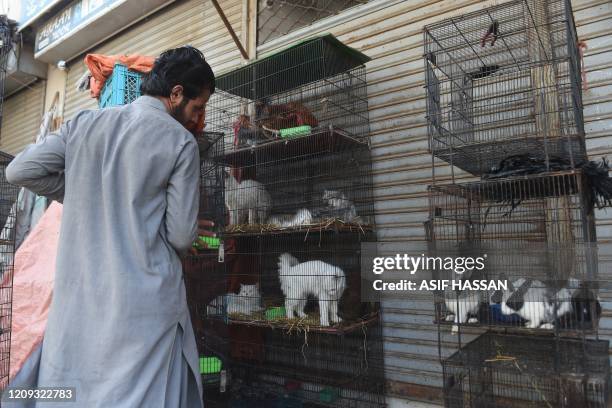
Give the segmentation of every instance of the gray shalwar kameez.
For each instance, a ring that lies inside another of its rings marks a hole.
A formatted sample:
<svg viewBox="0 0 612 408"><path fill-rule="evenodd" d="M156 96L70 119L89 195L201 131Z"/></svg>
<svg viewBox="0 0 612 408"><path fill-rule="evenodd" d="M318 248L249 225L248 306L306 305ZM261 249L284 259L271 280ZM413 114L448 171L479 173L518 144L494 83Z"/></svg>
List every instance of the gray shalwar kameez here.
<svg viewBox="0 0 612 408"><path fill-rule="evenodd" d="M202 408L202 389L196 344L187 306L181 263L177 254L188 249L196 238L199 191L199 153L194 137L168 114L162 102L153 97L143 96L130 105L102 110L82 111L39 144L29 146L7 167L7 177L11 183L23 186L38 194L62 201L64 205L56 269L54 292L42 348L33 353L10 386L75 386L77 403L51 404L55 407Z"/></svg>

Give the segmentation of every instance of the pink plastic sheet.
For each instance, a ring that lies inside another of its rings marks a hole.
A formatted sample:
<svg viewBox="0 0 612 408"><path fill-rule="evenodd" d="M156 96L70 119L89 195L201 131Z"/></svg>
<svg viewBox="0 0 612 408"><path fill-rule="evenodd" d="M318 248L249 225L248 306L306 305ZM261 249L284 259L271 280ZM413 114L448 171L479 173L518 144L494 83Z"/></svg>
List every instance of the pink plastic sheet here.
<svg viewBox="0 0 612 408"><path fill-rule="evenodd" d="M45 329L53 291L57 249L59 238L62 210L62 205L57 202L53 202L46 211L34 229L30 233L15 254L14 267L12 313L12 325L10 359L10 380L14 377L31 354L42 341Z"/></svg>

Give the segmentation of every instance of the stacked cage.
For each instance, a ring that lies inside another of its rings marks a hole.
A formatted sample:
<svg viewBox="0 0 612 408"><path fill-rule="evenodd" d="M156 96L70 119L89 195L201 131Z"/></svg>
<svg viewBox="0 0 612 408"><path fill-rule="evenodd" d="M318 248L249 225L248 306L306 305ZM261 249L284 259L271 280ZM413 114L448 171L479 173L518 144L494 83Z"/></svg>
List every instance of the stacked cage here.
<svg viewBox="0 0 612 408"><path fill-rule="evenodd" d="M232 380L230 406L241 407L258 400L258 406L353 406L376 407L383 405L383 385L381 329L378 303L361 303L360 251L362 243L375 241L365 64L368 58L328 35L303 42L217 78L217 89L207 108L207 129L226 134L225 152L214 159L224 170L226 221L224 232L224 255L226 267L226 290L207 305L206 312L210 318L218 317L226 323L229 342Z"/></svg>
<svg viewBox="0 0 612 408"><path fill-rule="evenodd" d="M200 165L200 199L198 219L206 222L211 225L202 225L216 236L200 236L194 244L190 254L183 257L183 267L187 299L200 357L200 371L204 388L204 396L207 406L222 406L227 380L227 371L229 367L229 344L227 340L227 327L217 319L211 319L207 306L227 290L225 267L223 256L223 230L225 223L223 169L213 159L222 155L224 147L223 134L211 132L202 132L195 137L199 147ZM216 315L221 316L222 310Z"/></svg>
<svg viewBox="0 0 612 408"><path fill-rule="evenodd" d="M597 294L597 263L594 206L599 203L595 176L602 169L586 158L582 109L580 62L572 10L569 0L516 0L425 26L424 52L429 143L434 184L429 188L429 218L425 226L432 259L453 259L453 265L434 267L433 277L450 285L434 293L435 315L439 328L440 354L444 368L445 406L580 406L605 407L608 400L607 342L595 340L601 307ZM451 356L443 351L442 344L449 326L458 348ZM443 177L436 174L435 157L451 165ZM479 181L457 182L470 177ZM466 335L473 340L464 344Z"/></svg>
<svg viewBox="0 0 612 408"><path fill-rule="evenodd" d="M0 236L0 393L8 386L9 374L12 304L13 268L14 263L16 211L13 207L18 195L18 189L7 182L5 175L5 170L13 157L9 155L0 151L0 223L3 227ZM0 125L2 121L2 109L4 98L4 85L9 55L12 49L14 28L14 22L9 21L6 16L0 16Z"/></svg>

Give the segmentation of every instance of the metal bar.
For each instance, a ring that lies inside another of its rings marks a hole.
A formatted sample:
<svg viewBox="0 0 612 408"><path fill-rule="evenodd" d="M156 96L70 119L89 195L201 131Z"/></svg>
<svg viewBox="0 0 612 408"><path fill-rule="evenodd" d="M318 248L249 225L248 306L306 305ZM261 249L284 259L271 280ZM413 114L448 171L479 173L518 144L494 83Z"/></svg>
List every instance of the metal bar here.
<svg viewBox="0 0 612 408"><path fill-rule="evenodd" d="M249 56L247 52L244 48L236 34L231 25L220 6L217 0L211 0L214 6L226 27L229 33L236 45L239 49L244 59L249 59Z"/></svg>

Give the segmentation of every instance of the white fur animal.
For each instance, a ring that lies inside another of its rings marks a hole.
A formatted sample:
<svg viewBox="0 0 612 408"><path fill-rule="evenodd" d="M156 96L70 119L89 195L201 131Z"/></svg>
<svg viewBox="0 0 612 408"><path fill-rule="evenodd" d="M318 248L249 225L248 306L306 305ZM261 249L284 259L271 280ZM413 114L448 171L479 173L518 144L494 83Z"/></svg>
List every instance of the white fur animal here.
<svg viewBox="0 0 612 408"><path fill-rule="evenodd" d="M469 292L464 292L458 295L455 293L449 296L445 297L445 302L446 308L450 313L446 317L446 321L454 321L451 331L452 334L458 334L458 324L463 324L467 321L469 323L475 323L479 320L475 318L469 318L468 320L469 315L477 312L482 299L478 292L471 291Z"/></svg>
<svg viewBox="0 0 612 408"><path fill-rule="evenodd" d="M272 224L277 226L280 228L287 228L294 227L302 225L310 224L314 221L311 213L307 208L303 208L298 210L296 214L292 216L277 215L273 215L268 219L268 224Z"/></svg>
<svg viewBox="0 0 612 408"><path fill-rule="evenodd" d="M334 216L348 222L361 223L361 219L358 215L354 204L347 198L345 194L337 190L325 190L323 194L323 200L326 201L331 208Z"/></svg>
<svg viewBox="0 0 612 408"><path fill-rule="evenodd" d="M271 197L262 184L254 180L244 180L240 183L230 174L226 172L225 183L225 203L229 210L230 216L229 224L233 225L245 223L252 224L264 223L267 219L271 206Z"/></svg>
<svg viewBox="0 0 612 408"><path fill-rule="evenodd" d="M231 293L219 296L209 303L207 307L207 313L210 315L217 315L222 314L224 305L227 307L227 314L237 313L249 315L262 310L261 301L261 296L257 285L243 285L242 283L239 294Z"/></svg>
<svg viewBox="0 0 612 408"><path fill-rule="evenodd" d="M343 269L318 260L300 263L297 259L288 253L282 253L279 258L279 277L281 288L285 296L285 306L288 319L294 318L294 312L300 317L306 317L304 310L308 295L313 295L318 299L320 315L320 326L329 326L331 322L335 324L342 321L338 314L338 302L346 287L346 280Z"/></svg>
<svg viewBox="0 0 612 408"><path fill-rule="evenodd" d="M552 329L554 320L572 311L572 305L571 301L572 295L570 290L566 288L561 289L555 294L550 294L542 282L534 279L531 284L522 297L518 296L517 299L509 299L513 294L520 289L525 282L525 279L521 278L513 282L514 291L508 291L504 292L501 304L501 312L506 315L517 314L524 319L527 320L526 327L531 328L537 328Z"/></svg>

